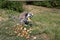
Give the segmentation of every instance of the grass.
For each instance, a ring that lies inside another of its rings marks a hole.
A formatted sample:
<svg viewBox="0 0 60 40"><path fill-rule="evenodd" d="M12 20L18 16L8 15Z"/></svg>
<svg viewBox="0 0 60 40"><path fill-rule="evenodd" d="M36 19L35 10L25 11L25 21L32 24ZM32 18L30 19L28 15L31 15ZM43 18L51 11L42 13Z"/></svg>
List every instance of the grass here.
<svg viewBox="0 0 60 40"><path fill-rule="evenodd" d="M43 10L43 12L39 12L35 13L32 19L36 24L37 25L33 25L32 30L33 28L31 35L36 36L38 38L35 40L60 40L60 14L56 9L54 12L52 8L52 12L49 8L48 10L49 10L51 11L47 11ZM2 21L0 21L0 40L27 40L27 39L23 37L11 36L9 36L11 35L14 35L15 34L13 30L11 30L15 27L14 26L19 22L11 17L15 16L19 16L20 13L10 10L6 10L0 9L0 17L4 18L4 20ZM30 38L30 40L33 40L33 38ZM35 9L35 8L34 7L34 9ZM6 18L7 18L7 19L6 20ZM8 34L9 34L11 34L9 35Z"/></svg>

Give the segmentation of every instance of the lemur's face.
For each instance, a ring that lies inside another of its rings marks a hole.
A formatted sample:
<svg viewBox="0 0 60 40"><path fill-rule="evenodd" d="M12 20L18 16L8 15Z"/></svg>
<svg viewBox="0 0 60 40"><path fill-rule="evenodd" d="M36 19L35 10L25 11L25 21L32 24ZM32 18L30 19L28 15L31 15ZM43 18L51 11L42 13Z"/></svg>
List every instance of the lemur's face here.
<svg viewBox="0 0 60 40"><path fill-rule="evenodd" d="M31 18L33 15L34 14L29 13L28 16L29 17Z"/></svg>

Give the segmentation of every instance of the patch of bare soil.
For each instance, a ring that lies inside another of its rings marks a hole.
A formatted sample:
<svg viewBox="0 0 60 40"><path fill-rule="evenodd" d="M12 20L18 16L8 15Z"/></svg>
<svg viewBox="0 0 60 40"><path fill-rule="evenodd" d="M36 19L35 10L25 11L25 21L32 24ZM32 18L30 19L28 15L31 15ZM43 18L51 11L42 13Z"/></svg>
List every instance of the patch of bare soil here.
<svg viewBox="0 0 60 40"><path fill-rule="evenodd" d="M43 7L39 6L29 5L25 5L23 6L25 10L26 11L34 13L37 13L46 12L50 11L48 12L52 11L55 11L60 12L59 9L60 11L60 9L50 8Z"/></svg>
<svg viewBox="0 0 60 40"><path fill-rule="evenodd" d="M9 19L7 18L0 17L0 21L5 21Z"/></svg>
<svg viewBox="0 0 60 40"><path fill-rule="evenodd" d="M30 40L50 40L47 34L44 33L42 34L33 35Z"/></svg>
<svg viewBox="0 0 60 40"><path fill-rule="evenodd" d="M40 35L41 37L42 38L45 40L50 40L47 34L46 35L45 33Z"/></svg>

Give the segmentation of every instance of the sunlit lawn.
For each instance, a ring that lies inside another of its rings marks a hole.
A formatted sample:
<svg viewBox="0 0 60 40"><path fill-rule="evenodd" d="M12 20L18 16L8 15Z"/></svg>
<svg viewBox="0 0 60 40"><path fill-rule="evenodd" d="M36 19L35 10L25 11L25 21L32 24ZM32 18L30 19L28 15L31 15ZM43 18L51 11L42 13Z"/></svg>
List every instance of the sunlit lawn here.
<svg viewBox="0 0 60 40"><path fill-rule="evenodd" d="M35 22L33 23L34 24L32 28L33 30L32 30L32 33L30 35L33 35L37 37L36 40L46 40L46 39L48 40L49 39L49 40L60 40L60 13L56 11L47 11L45 12L44 10L43 12L40 13L36 13L36 14L35 13L32 19ZM16 25L19 21L15 19L13 19L14 16L19 16L20 13L18 13L14 11L11 11L11 10L0 10L0 17L4 18L4 20L3 21L0 21L0 40L26 40L26 38L22 37L13 36L15 34L14 32L13 29L15 25ZM33 40L31 37L30 40ZM38 34L39 36L37 36ZM9 36L12 35L12 36ZM9 34L11 34L9 35ZM44 34L46 34L44 35ZM45 38L46 37L46 39ZM42 35L43 35L43 36ZM46 35L46 36L45 35ZM45 36L45 37L44 36Z"/></svg>

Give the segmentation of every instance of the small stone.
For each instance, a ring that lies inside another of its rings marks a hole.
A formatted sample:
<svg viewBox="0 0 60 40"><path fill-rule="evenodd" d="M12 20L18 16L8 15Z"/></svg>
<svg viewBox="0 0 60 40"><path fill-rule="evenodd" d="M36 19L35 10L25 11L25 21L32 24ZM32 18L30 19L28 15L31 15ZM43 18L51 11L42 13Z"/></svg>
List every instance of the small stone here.
<svg viewBox="0 0 60 40"><path fill-rule="evenodd" d="M25 27L24 30L27 30Z"/></svg>
<svg viewBox="0 0 60 40"><path fill-rule="evenodd" d="M19 34L16 36L20 36L20 32Z"/></svg>
<svg viewBox="0 0 60 40"><path fill-rule="evenodd" d="M19 25L19 23L16 24Z"/></svg>
<svg viewBox="0 0 60 40"><path fill-rule="evenodd" d="M23 28L24 27L21 27L21 31Z"/></svg>
<svg viewBox="0 0 60 40"><path fill-rule="evenodd" d="M29 35L25 38L29 39L30 38Z"/></svg>
<svg viewBox="0 0 60 40"><path fill-rule="evenodd" d="M33 39L36 39L36 37L33 37Z"/></svg>
<svg viewBox="0 0 60 40"><path fill-rule="evenodd" d="M27 30L28 33L30 30Z"/></svg>
<svg viewBox="0 0 60 40"><path fill-rule="evenodd" d="M32 28L28 29L31 30L32 30Z"/></svg>
<svg viewBox="0 0 60 40"><path fill-rule="evenodd" d="M23 37L23 35L20 36Z"/></svg>

